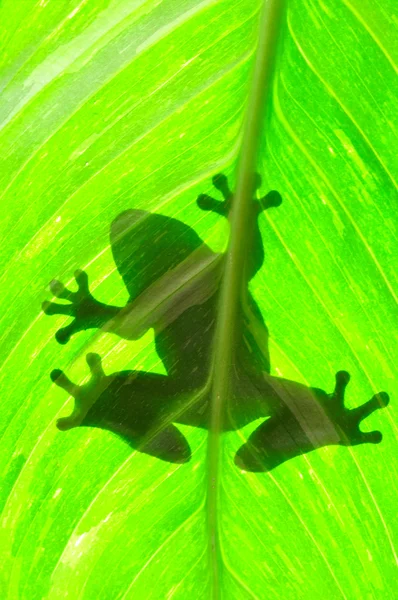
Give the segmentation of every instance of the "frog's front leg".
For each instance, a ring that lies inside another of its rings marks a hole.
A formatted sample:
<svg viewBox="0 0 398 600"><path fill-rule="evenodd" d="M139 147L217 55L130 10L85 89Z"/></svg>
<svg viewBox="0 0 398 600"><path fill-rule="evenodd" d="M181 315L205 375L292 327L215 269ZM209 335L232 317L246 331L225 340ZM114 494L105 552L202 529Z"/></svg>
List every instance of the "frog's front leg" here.
<svg viewBox="0 0 398 600"><path fill-rule="evenodd" d="M218 174L213 177L212 182L215 188L220 191L225 201L219 201L205 194L200 194L197 199L198 206L203 210L209 210L227 218L230 211L233 195L229 187L228 180L224 174Z"/></svg>
<svg viewBox="0 0 398 600"><path fill-rule="evenodd" d="M50 288L52 292L57 298L69 301L71 303L66 305L46 301L42 303L42 310L48 315L65 315L73 317L73 321L67 326L58 330L55 337L60 344L66 344L75 333L92 328L102 328L119 314L121 308L107 305L97 301L90 293L87 274L81 270L77 270L74 275L78 288L77 292L73 292L68 289L58 280L53 280L50 284Z"/></svg>
<svg viewBox="0 0 398 600"><path fill-rule="evenodd" d="M270 208L281 206L282 200L281 196L278 191L272 190L257 201L253 201L250 208L251 213L248 233L249 241L247 249L247 259L246 272L245 276L248 282L252 278L262 266L264 259L264 252L261 234L258 223L258 217L260 213ZM218 174L213 177L213 184L216 189L220 191L224 199L223 201L219 201L205 194L199 195L197 199L198 206L203 210L214 212L224 217L228 218L230 214L234 197L229 187L228 181L226 176L222 174ZM256 191L261 185L261 176L257 173L253 173L253 197Z"/></svg>
<svg viewBox="0 0 398 600"><path fill-rule="evenodd" d="M300 399L295 403L289 400L286 404L282 401L289 396L281 394L281 404L272 417L263 423L252 433L247 442L238 451L235 457L235 464L244 470L257 472L268 471L294 457L328 445L352 446L367 443L379 444L383 438L380 431L363 432L359 429L361 422L376 410L386 407L389 402L389 395L382 391L360 407L350 410L344 406L344 393L350 377L346 371L337 372L335 389L332 394L327 394L321 390L308 388L306 393L303 387L290 382L293 393L295 384ZM290 387L285 385L285 390Z"/></svg>

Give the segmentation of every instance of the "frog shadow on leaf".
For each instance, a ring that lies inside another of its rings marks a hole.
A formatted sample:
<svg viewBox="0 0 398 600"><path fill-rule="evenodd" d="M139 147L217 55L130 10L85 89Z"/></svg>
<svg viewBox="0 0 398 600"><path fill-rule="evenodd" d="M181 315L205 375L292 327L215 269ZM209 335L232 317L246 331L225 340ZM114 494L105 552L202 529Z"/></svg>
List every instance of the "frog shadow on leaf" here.
<svg viewBox="0 0 398 600"><path fill-rule="evenodd" d="M56 340L63 345L77 332L93 328L112 333L128 340L138 340L150 327L154 330L156 349L168 374L164 375L141 371L126 371L105 375L99 355L91 353L86 356L91 375L89 382L80 386L70 381L63 371L53 370L51 379L75 399L72 415L57 420L58 429L65 430L80 426L97 427L116 433L137 450L173 463L186 463L191 457L190 446L177 424L208 428L210 420L210 374L216 374L217 366L211 362L220 281L226 254L213 252L190 227L176 219L140 210L126 210L113 221L110 232L112 252L118 270L129 293L129 299L125 307L110 306L97 301L90 293L87 274L83 271L74 272L78 290L73 293L56 279L49 284L53 295L69 303L43 302L43 311L49 315L66 315L74 318L71 323L56 332ZM354 445L380 442L383 437L379 431L361 432L360 422L374 411L387 405L390 397L382 391L361 406L349 411L344 405L344 394L350 375L344 371L336 372L334 392L328 394L322 390L271 375L268 345L268 331L248 284L264 263L264 249L257 220L261 211L281 205L279 192L272 191L258 201L254 197L261 181L257 174L254 184L250 223L251 228L250 249L245 259L245 279L240 298L237 341L234 350L234 360L230 375L230 395L222 416L222 431L237 430L258 419L264 419L235 454L235 464L241 469L258 472L267 471L296 456L327 445ZM198 197L197 205L227 218L234 200L226 177L220 173L213 178L213 184L223 197L222 202L203 194Z"/></svg>

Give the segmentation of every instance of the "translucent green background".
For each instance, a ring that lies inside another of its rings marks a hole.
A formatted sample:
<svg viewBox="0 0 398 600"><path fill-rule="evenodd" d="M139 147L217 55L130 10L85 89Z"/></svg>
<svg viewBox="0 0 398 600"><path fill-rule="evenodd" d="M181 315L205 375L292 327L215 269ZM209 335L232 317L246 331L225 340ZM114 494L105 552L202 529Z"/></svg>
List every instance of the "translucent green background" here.
<svg viewBox="0 0 398 600"><path fill-rule="evenodd" d="M110 221L124 209L135 207L174 216L191 226L214 250L225 248L227 227L217 216L198 212L195 199L200 192L211 193L211 176L218 171L234 176L252 62L257 40L258 0L3 0L0 5L0 105L1 309L0 596L12 599L210 599L206 520L206 432L183 427L194 454L189 465L170 465L134 452L106 431L80 429L61 434L55 427L55 419L71 412L72 401L50 383L49 373L55 367L64 369L78 382L88 376L84 358L88 350L102 354L106 371L135 368L164 372L154 349L152 331L134 344L106 335L81 334L64 347L58 346L53 335L66 319L44 317L39 304L50 297L47 284L55 277L67 283L76 267L87 269L95 296L103 301L122 305L128 297L113 262L108 238ZM366 428L383 430L382 445L326 449L292 460L268 474L241 474L233 464L234 453L252 428L223 437L219 518L223 559L221 570L222 597L228 600L258 598L391 599L396 597L396 407L397 328L396 319L397 194L394 179L397 169L394 121L397 115L393 2L389 0L290 0L283 27L273 93L266 111L260 163L264 192L277 188L285 199L281 208L260 218L267 260L251 287L271 332L272 373L332 390L334 372L344 368L352 374L347 404L355 407L382 389L391 393L391 406L367 419Z"/></svg>

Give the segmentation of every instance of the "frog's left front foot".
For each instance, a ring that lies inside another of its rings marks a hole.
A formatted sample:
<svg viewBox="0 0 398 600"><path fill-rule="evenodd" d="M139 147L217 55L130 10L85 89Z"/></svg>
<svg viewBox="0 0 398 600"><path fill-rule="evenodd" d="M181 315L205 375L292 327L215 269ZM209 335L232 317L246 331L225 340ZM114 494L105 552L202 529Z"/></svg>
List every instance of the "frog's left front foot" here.
<svg viewBox="0 0 398 600"><path fill-rule="evenodd" d="M224 199L223 201L219 201L206 194L200 194L197 199L197 204L202 210L214 212L222 216L227 217L230 211L233 195L229 187L227 177L223 174L219 173L214 176L212 180L213 186L220 191Z"/></svg>
<svg viewBox="0 0 398 600"><path fill-rule="evenodd" d="M341 371L336 374L336 383L334 392L329 396L330 400L326 403L325 408L331 419L339 430L340 436L340 444L349 446L365 443L372 443L377 444L382 441L382 433L378 430L367 432L362 432L359 427L362 421L372 414L376 410L386 407L389 403L389 395L385 392L380 392L376 394L366 403L354 409L349 410L344 405L344 398L345 390L350 380L350 376L346 371Z"/></svg>

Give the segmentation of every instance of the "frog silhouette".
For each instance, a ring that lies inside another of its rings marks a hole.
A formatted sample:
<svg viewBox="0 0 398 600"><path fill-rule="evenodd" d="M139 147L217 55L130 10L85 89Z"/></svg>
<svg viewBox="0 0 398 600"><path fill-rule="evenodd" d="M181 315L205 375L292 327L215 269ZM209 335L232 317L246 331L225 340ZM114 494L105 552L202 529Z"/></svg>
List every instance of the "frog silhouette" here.
<svg viewBox="0 0 398 600"><path fill-rule="evenodd" d="M126 371L105 375L99 354L89 353L86 358L91 375L87 384L77 386L61 370L51 372L52 381L75 399L72 415L57 420L57 427L62 431L81 426L95 427L110 431L124 439L134 449L173 463L186 463L191 457L190 447L178 424L207 429L210 422L210 381L218 367L212 363L212 344L217 316L219 288L226 254L213 252L189 226L175 219L141 210L126 210L113 221L110 230L112 252L118 270L129 293L129 299L125 307L110 306L96 300L90 293L87 273L81 270L74 272L78 290L71 291L58 281L51 281L50 288L56 297L70 303L43 302L43 310L48 315L67 315L74 318L69 325L57 331L56 340L63 345L79 331L95 328L131 340L138 340L150 327L154 330L156 350L165 367L166 375L142 371ZM235 463L240 469L256 472L267 471L294 457L327 445L351 446L366 443L378 444L383 437L380 431L361 432L360 423L375 410L387 406L389 398L385 391L374 395L371 400L350 411L344 405L344 392L351 376L345 371L336 372L334 391L329 394L322 390L271 375L267 328L259 308L249 290L249 282L263 265L264 253L257 217L264 210L279 206L282 201L278 192L272 191L262 198L254 199L262 180L256 175L251 208L251 244L245 260L245 277L240 298L238 328L230 379L230 395L222 416L222 432L237 430L256 420L264 419L235 454ZM233 202L233 196L225 176L220 174L213 177L213 184L223 197L223 201L201 194L196 201L201 210L210 210L228 219Z"/></svg>

